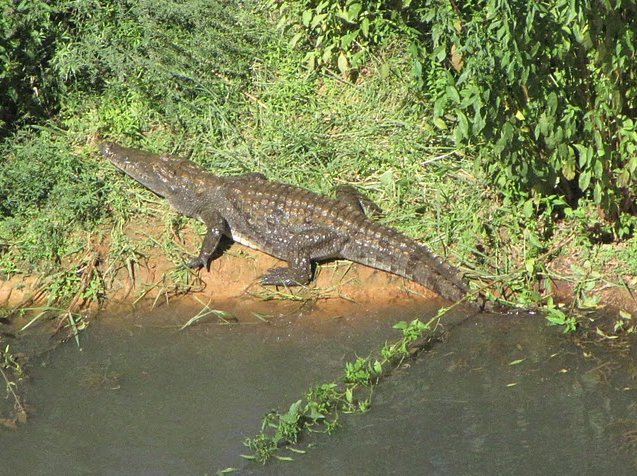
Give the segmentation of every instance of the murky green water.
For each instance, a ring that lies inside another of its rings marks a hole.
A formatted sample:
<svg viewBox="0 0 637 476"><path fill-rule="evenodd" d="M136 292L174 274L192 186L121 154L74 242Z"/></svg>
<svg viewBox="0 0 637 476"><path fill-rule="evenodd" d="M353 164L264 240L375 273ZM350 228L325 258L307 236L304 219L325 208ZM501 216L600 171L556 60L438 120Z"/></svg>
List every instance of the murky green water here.
<svg viewBox="0 0 637 476"><path fill-rule="evenodd" d="M434 315L433 309L401 310L404 315L387 317L390 312L369 313L364 318L348 316L314 320L311 314L275 317L268 325L257 319L242 319L241 324L223 325L209 321L179 332L175 326L191 317L186 311L169 310L118 320L103 318L82 334L82 352L71 341L45 356L30 372L33 377L27 395L32 418L16 431L0 430L0 474L23 475L57 474L154 475L214 474L219 469L235 467L239 474L421 474L444 475L509 474L636 474L629 452L616 449L620 441L609 425L616 419L637 419L635 381L617 382L615 377L624 374L615 362L610 380L603 360L586 358L539 318L493 318L478 315L450 329L448 339L382 383L375 392L373 409L367 414L342 418L344 426L331 437L320 435L310 438L314 447L291 463L277 462L262 467L241 459L243 438L256 434L263 414L274 408L284 409L314 383L333 380L341 374L343 363L357 354L364 356L398 334L390 328L396 321Z"/></svg>

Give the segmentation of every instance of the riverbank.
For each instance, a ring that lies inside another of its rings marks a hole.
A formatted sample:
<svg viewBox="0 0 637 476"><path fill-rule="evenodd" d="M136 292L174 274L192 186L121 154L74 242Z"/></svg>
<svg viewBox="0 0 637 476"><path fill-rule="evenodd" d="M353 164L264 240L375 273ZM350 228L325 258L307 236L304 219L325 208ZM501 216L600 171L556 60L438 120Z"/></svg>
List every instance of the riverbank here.
<svg viewBox="0 0 637 476"><path fill-rule="evenodd" d="M183 266L186 255L196 253L203 230L200 224L173 213L166 203L115 169L97 153L98 142L112 139L128 146L186 157L219 174L262 173L270 178L329 195L341 182L354 185L378 204L385 214L378 219L421 242L464 272L478 286L486 286L516 307L537 307L546 311L550 322L570 330L591 324L585 313L610 304L618 332L634 332L635 301L632 291L637 285L637 239L628 235L619 240L591 203L582 200L575 209L559 197L530 196L522 203L495 187L477 163L472 147L457 147L451 132L431 118L431 105L415 91L410 60L400 55L399 39L387 42L354 77L327 70L307 70L303 52L290 46L289 37L275 28L272 16L257 3L230 4L225 10L201 0L184 5L164 0L159 7L143 2L129 10L119 5L87 15L70 43L61 38L54 63L67 81L54 113L13 131L1 143L3 167L0 171L0 302L8 309L2 314L14 316L11 307L27 308L41 317L71 316L69 324L117 303L156 305L171 298L226 301L237 298L358 302L381 306L417 295L431 296L426 289L357 265L334 263L321 266L317 283L307 288L283 291L260 287L255 279L275 263L272 258L234 245L212 265L211 272L194 273ZM79 5L72 14L84 15L86 5ZM96 49L95 30L104 32Z"/></svg>
<svg viewBox="0 0 637 476"><path fill-rule="evenodd" d="M77 263L65 263L64 267L75 270L79 281L84 283L72 299L69 309L89 315L123 309L148 309L166 304L170 301L185 304L214 306L218 303L227 308L229 303L250 307L272 300L308 303L320 302L322 308L341 311L349 307L367 307L382 308L439 298L434 292L418 284L392 274L346 261L333 261L317 266L315 279L307 286L285 288L259 285L259 277L269 269L286 263L264 253L227 240L221 245L222 253L212 261L209 269L194 271L186 268L187 256L196 254L202 238L194 227L186 225L177 233L171 233L159 219L141 226L133 223L127 225L118 239L138 244L137 259L124 264L113 252L114 244L109 230L102 230L100 239L93 239L82 256L91 258ZM637 284L637 277L626 275L613 277L626 285L612 284L610 275L604 275L576 255L564 256L550 263L552 274L550 295L560 307L574 309L585 299L602 314L611 315L621 311L632 314L637 313L637 302L632 292ZM0 280L0 307L10 309L31 308L31 314L50 305L51 291L56 280L37 275L18 275ZM98 300L87 292L93 277L99 278ZM588 280L576 280L572 270L584 270L587 265L591 276Z"/></svg>

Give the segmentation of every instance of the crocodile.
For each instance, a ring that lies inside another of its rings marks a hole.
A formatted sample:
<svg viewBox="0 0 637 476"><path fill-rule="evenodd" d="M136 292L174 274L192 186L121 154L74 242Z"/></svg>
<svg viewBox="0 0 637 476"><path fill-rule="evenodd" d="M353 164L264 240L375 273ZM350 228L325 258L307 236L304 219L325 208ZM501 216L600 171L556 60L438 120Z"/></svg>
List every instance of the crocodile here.
<svg viewBox="0 0 637 476"><path fill-rule="evenodd" d="M240 175L218 176L190 160L125 147L113 142L105 142L99 146L102 155L124 172L169 202L177 212L204 222L207 229L199 254L187 264L192 268L207 268L223 236L286 261L288 266L269 269L259 280L264 285L305 285L313 279L313 262L335 259L345 259L395 274L416 282L434 291L447 300L458 301L465 299L470 289L459 270L445 262L424 245L391 228L369 218L364 209L378 209L373 203L349 185L337 188L335 199L296 186L269 180L261 173L251 173ZM471 305L484 309L490 304L481 298L478 302L471 301Z"/></svg>

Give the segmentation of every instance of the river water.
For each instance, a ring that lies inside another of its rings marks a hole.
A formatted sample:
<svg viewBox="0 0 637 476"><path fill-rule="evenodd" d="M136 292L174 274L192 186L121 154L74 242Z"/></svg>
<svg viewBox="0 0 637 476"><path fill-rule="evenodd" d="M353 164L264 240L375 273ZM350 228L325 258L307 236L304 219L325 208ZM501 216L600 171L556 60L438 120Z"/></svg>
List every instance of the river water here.
<svg viewBox="0 0 637 476"><path fill-rule="evenodd" d="M81 335L81 351L72 340L29 362L30 382L23 384L31 418L16 430L0 430L0 475L98 474L103 475L211 475L224 468L236 468L236 474L306 475L341 474L384 475L420 474L443 475L545 474L636 474L637 468L623 436L632 423L637 431L637 390L620 358L588 354L569 342L539 316L452 316L445 339L382 382L375 390L372 409L367 414L342 416L343 426L332 435L313 435L300 445L306 454L280 453L293 458L293 462L275 461L264 466L240 458L247 451L241 441L258 432L263 415L273 409L284 410L312 385L338 379L345 363L359 355L366 356L400 335L390 327L397 321L432 317L439 302L424 305L353 313L315 313L305 308L276 310L267 318L247 314L234 323L210 318L183 330L178 328L197 312L181 307L168 307L143 314L131 313L123 317L100 316Z"/></svg>

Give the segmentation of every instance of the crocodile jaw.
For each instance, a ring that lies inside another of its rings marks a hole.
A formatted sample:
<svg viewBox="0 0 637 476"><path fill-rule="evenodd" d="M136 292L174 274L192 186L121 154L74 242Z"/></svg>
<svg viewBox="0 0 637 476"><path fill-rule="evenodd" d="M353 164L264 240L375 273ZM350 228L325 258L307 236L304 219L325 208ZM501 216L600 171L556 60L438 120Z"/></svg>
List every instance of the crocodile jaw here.
<svg viewBox="0 0 637 476"><path fill-rule="evenodd" d="M185 192L184 187L188 187L183 182L187 171L180 167L182 160L143 152L133 149L126 148L112 142L105 142L100 145L100 150L103 156L110 160L114 165L158 195L168 198L176 194Z"/></svg>

